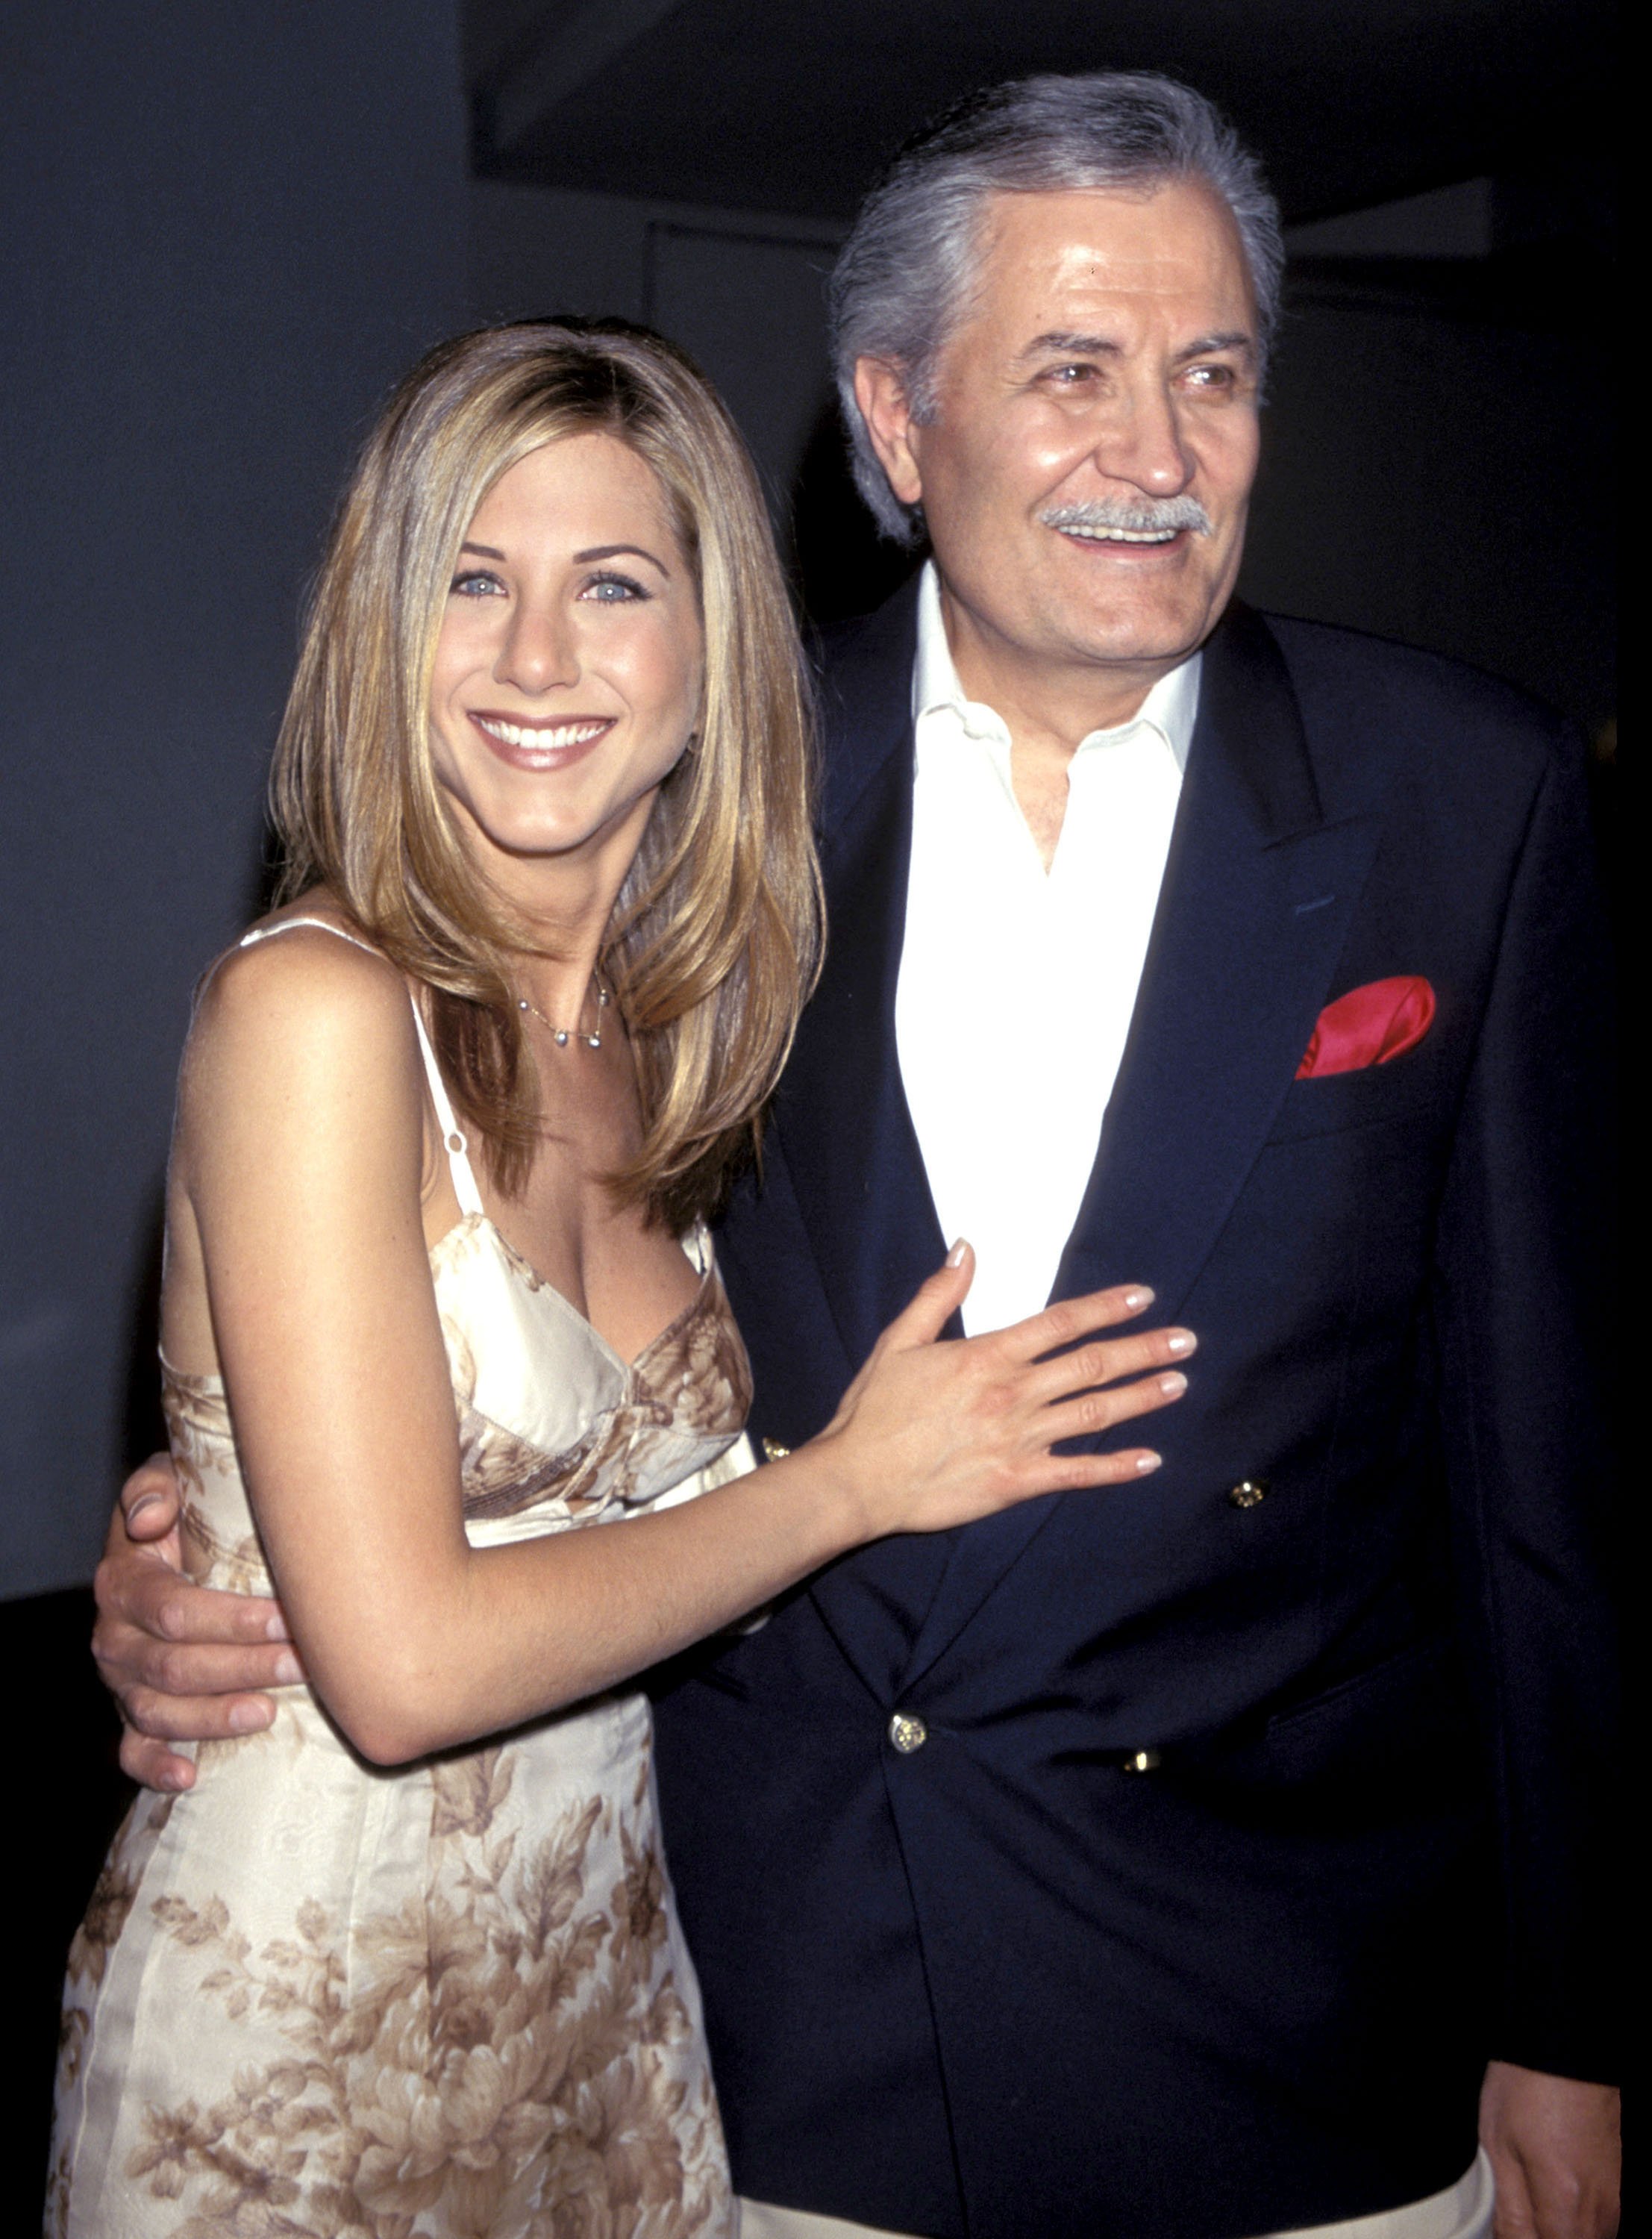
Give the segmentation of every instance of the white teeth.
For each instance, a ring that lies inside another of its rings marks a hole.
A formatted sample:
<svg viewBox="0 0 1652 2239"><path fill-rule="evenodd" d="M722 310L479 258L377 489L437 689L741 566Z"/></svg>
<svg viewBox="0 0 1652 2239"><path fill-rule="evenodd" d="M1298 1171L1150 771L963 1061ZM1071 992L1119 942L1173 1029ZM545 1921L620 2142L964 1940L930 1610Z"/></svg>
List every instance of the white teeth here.
<svg viewBox="0 0 1652 2239"><path fill-rule="evenodd" d="M585 742L595 737L608 727L601 721L547 728L528 728L496 719L478 717L474 719L488 734L502 742L533 751L552 751Z"/></svg>
<svg viewBox="0 0 1652 2239"><path fill-rule="evenodd" d="M1096 530L1071 527L1064 529L1063 533L1085 541L1109 541L1144 544L1163 543L1172 540L1180 532L1174 528L1158 530L1134 531L1121 529L1106 529Z"/></svg>

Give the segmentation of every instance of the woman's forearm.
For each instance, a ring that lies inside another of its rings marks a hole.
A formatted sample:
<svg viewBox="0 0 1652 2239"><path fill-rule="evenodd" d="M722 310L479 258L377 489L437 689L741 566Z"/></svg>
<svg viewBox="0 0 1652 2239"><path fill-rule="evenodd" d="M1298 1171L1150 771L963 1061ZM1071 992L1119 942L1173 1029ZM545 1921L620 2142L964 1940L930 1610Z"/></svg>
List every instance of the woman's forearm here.
<svg viewBox="0 0 1652 2239"><path fill-rule="evenodd" d="M822 1441L780 1464L749 1472L678 1506L612 1524L573 1529L500 1547L457 1550L449 1577L405 1598L391 1591L368 1628L348 1644L306 1644L306 1663L329 1711L363 1755L388 1765L464 1743L603 1691L733 1622L855 1545L865 1537L853 1492L837 1467L830 1441Z"/></svg>

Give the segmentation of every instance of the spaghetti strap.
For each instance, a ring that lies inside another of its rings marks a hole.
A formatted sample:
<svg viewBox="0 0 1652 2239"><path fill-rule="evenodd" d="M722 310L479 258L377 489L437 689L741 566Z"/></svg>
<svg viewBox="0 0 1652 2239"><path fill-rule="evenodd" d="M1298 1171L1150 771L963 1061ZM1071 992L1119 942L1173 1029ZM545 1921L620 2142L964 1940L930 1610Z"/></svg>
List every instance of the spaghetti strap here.
<svg viewBox="0 0 1652 2239"><path fill-rule="evenodd" d="M326 931L367 953L382 958L382 953L371 944L348 932L332 921L316 916L295 916L267 925L255 927L242 937L236 947L243 948L277 936L291 929L305 927Z"/></svg>
<svg viewBox="0 0 1652 2239"><path fill-rule="evenodd" d="M455 1195L463 1216L483 1214L483 1200L468 1153L468 1140L459 1124L441 1073L415 993L409 988L409 1000L428 1084L448 1159ZM295 916L250 930L237 945L243 948L300 927L326 931L370 954L382 958L381 951L329 920L315 916Z"/></svg>
<svg viewBox="0 0 1652 2239"><path fill-rule="evenodd" d="M415 1027L429 1087L449 1165L452 1182L462 1215L481 1215L485 1208L468 1153L468 1140L459 1124L442 1078L417 1000L409 990Z"/></svg>

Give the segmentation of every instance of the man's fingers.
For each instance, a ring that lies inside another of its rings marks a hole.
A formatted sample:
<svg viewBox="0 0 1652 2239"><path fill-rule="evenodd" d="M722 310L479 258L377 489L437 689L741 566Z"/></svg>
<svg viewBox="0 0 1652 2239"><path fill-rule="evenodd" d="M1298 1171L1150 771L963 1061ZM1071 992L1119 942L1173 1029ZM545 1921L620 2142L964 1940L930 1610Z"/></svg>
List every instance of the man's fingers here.
<svg viewBox="0 0 1652 2239"><path fill-rule="evenodd" d="M1539 2239L1540 2231L1523 2165L1511 2156L1491 2153L1496 2196L1492 2239Z"/></svg>
<svg viewBox="0 0 1652 2239"><path fill-rule="evenodd" d="M129 1726L123 1731L120 1749L120 1765L129 1778L146 1788L166 1792L182 1792L195 1784L196 1771L192 1762L170 1751L163 1742L143 1736Z"/></svg>
<svg viewBox="0 0 1652 2239"><path fill-rule="evenodd" d="M161 1743L179 1740L224 1740L265 1730L274 1720L276 1707L268 1697L256 1693L186 1695L137 1684L123 1691L122 1708L127 1725L138 1734Z"/></svg>
<svg viewBox="0 0 1652 2239"><path fill-rule="evenodd" d="M108 1598L99 1604L112 1619L124 1621L159 1642L254 1646L271 1642L286 1644L290 1638L280 1604L273 1599L196 1586L163 1565L148 1564L121 1572L110 1584ZM267 1684L262 1678L245 1684Z"/></svg>
<svg viewBox="0 0 1652 2239"><path fill-rule="evenodd" d="M176 1472L169 1457L156 1453L132 1472L121 1489L119 1501L127 1534L135 1540L147 1541L163 1537L176 1525L179 1507Z"/></svg>
<svg viewBox="0 0 1652 2239"><path fill-rule="evenodd" d="M233 1645L164 1642L133 1630L113 1639L110 1650L95 1642L95 1651L107 1682L128 1702L136 1689L179 1699L249 1694L298 1683L304 1675L296 1653L289 1644ZM145 1728L191 1737L196 1729L176 1722L163 1728Z"/></svg>

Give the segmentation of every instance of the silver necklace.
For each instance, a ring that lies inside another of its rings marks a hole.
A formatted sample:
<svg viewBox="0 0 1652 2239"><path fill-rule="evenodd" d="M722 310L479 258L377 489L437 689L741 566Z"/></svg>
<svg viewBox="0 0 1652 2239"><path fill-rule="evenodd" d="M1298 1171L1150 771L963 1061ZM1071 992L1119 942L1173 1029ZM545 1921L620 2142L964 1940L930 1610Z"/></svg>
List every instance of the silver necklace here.
<svg viewBox="0 0 1652 2239"><path fill-rule="evenodd" d="M566 1047L572 1039L595 1051L601 1046L601 1014L609 1006L611 998L599 974L594 972L593 975L597 1015L594 1029L587 1034L576 1024L573 1028L559 1027L540 1008L527 999L520 996L515 1000L519 1011L534 1016L547 1026L556 1046Z"/></svg>

